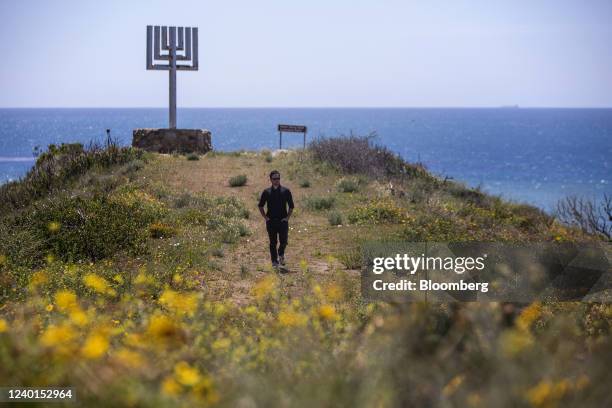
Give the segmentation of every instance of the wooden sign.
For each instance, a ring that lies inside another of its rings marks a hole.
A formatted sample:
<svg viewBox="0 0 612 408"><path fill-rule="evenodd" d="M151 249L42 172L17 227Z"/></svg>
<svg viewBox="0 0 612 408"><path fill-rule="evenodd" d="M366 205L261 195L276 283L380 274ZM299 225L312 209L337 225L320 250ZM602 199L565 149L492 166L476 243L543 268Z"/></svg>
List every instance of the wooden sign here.
<svg viewBox="0 0 612 408"><path fill-rule="evenodd" d="M298 125L287 125L279 124L278 127L278 131L281 132L288 132L305 133L307 132L307 128L306 126Z"/></svg>
<svg viewBox="0 0 612 408"><path fill-rule="evenodd" d="M307 127L302 125L292 125L280 124L278 125L279 137L279 148L282 149L282 133L284 132L303 133L303 142L304 150L306 147L306 139Z"/></svg>

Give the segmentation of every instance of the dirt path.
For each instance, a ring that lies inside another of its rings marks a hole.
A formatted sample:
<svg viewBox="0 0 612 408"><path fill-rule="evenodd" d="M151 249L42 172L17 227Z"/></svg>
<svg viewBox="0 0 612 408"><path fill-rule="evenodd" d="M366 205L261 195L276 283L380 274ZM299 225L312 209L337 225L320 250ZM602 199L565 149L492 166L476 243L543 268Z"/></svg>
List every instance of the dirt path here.
<svg viewBox="0 0 612 408"><path fill-rule="evenodd" d="M203 156L199 161L190 161L180 158L161 155L161 173L167 186L177 190L193 193L204 191L211 194L225 196L235 196L244 202L250 213L249 219L245 221L252 234L241 239L237 244L229 245L225 248L225 256L219 259L220 268L223 272L214 283L216 290L222 293L221 297L230 297L237 303L245 303L251 295L251 287L256 280L272 272L269 256L268 239L264 221L258 212L257 203L261 191L269 186L268 173L275 168L283 174L287 174L281 162L267 163L260 155L244 154L239 157L219 155ZM288 245L286 253L288 273L280 275L292 294L299 295L301 288L299 281L306 278L305 273L309 274L316 279L329 278L330 272L344 268L339 262L329 256L336 253L342 246L342 234L337 233L341 227L331 227L324 215L314 214L304 209L304 198L308 195L326 194L330 186L314 183L308 188L300 188L296 182L283 177L282 184L291 189L296 207L294 214L291 218ZM248 174L248 183L242 187L229 187L228 179L237 174Z"/></svg>

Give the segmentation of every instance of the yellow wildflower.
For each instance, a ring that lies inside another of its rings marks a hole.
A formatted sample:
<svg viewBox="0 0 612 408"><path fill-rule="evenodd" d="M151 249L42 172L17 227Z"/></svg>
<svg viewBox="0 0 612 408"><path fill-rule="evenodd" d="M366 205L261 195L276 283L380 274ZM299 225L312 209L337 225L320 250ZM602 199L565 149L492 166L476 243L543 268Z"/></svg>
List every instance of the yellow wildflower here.
<svg viewBox="0 0 612 408"><path fill-rule="evenodd" d="M280 325L286 327L291 327L304 326L307 322L308 317L303 314L295 312L290 310L282 310L278 316L278 320Z"/></svg>
<svg viewBox="0 0 612 408"><path fill-rule="evenodd" d="M48 282L49 280L48 275L45 270L41 270L33 273L30 279L30 286L31 288L35 288Z"/></svg>
<svg viewBox="0 0 612 408"><path fill-rule="evenodd" d="M198 306L198 293L184 294L167 288L162 294L159 299L159 302L175 314L193 316Z"/></svg>
<svg viewBox="0 0 612 408"><path fill-rule="evenodd" d="M137 368L143 365L144 361L141 355L137 352L124 348L117 351L114 355L119 362L126 367L131 368Z"/></svg>
<svg viewBox="0 0 612 408"><path fill-rule="evenodd" d="M556 383L554 383L548 380L541 380L538 384L527 391L525 396L528 402L533 406L537 408L549 408L556 407L561 399L571 390L572 385L566 378Z"/></svg>
<svg viewBox="0 0 612 408"><path fill-rule="evenodd" d="M99 358L108 350L109 346L109 340L107 336L101 333L96 332L89 335L86 340L81 350L83 356L90 359L95 359Z"/></svg>
<svg viewBox="0 0 612 408"><path fill-rule="evenodd" d="M446 397L448 397L454 394L463 382L466 376L462 375L458 375L454 377L453 377L445 386L442 391L442 394Z"/></svg>
<svg viewBox="0 0 612 408"><path fill-rule="evenodd" d="M501 349L505 355L511 357L517 355L534 344L534 341L532 336L529 332L525 331L515 330L508 330L501 334L500 341Z"/></svg>
<svg viewBox="0 0 612 408"><path fill-rule="evenodd" d="M180 394L182 390L182 389L181 385L173 378L174 377L168 376L163 381L161 385L162 392L167 395L170 396L176 396Z"/></svg>
<svg viewBox="0 0 612 408"><path fill-rule="evenodd" d="M77 334L72 327L66 324L59 325L49 325L41 337L41 342L43 346L51 347L65 345L70 342L77 338Z"/></svg>
<svg viewBox="0 0 612 408"><path fill-rule="evenodd" d="M147 334L156 342L161 343L165 343L172 340L177 340L182 338L182 331L180 326L174 320L167 316L162 314L157 314L152 316L147 327Z"/></svg>
<svg viewBox="0 0 612 408"><path fill-rule="evenodd" d="M253 293L257 300L261 300L265 299L273 293L276 288L277 284L277 278L274 276L267 276L255 284L253 288Z"/></svg>
<svg viewBox="0 0 612 408"><path fill-rule="evenodd" d="M204 376L197 384L193 386L192 392L193 396L197 398L202 399L209 404L214 404L218 402L219 398L218 393L214 389L212 379L208 376Z"/></svg>
<svg viewBox="0 0 612 408"><path fill-rule="evenodd" d="M97 275L93 273L88 273L83 277L83 281L86 286L95 291L102 294L107 294L113 297L116 293L114 289L110 287L109 283L104 278Z"/></svg>
<svg viewBox="0 0 612 408"><path fill-rule="evenodd" d="M50 253L46 255L45 260L49 265L55 261L55 256L52 254Z"/></svg>
<svg viewBox="0 0 612 408"><path fill-rule="evenodd" d="M321 305L317 310L318 317L324 320L328 320L329 321L338 319L338 316L334 307L335 306L329 305Z"/></svg>
<svg viewBox="0 0 612 408"><path fill-rule="evenodd" d="M331 284L326 287L325 294L327 298L328 301L333 302L337 302L343 299L343 293L342 289L339 285L335 284Z"/></svg>
<svg viewBox="0 0 612 408"><path fill-rule="evenodd" d="M540 302L534 302L523 310L520 314L516 320L516 325L519 329L524 330L528 330L533 322L541 315L542 308Z"/></svg>
<svg viewBox="0 0 612 408"><path fill-rule="evenodd" d="M62 225L58 222L56 221L52 221L48 223L47 227L49 232L55 233L56 232L60 230L61 226Z"/></svg>
<svg viewBox="0 0 612 408"><path fill-rule="evenodd" d="M46 311L51 312L53 310L54 306L53 304L49 304L45 307Z"/></svg>
<svg viewBox="0 0 612 408"><path fill-rule="evenodd" d="M155 284L155 280L152 276L147 274L142 270L141 270L134 280L134 283L138 285L151 285Z"/></svg>
<svg viewBox="0 0 612 408"><path fill-rule="evenodd" d="M116 274L113 276L113 280L118 283L121 284L125 283L124 282L124 279L120 274Z"/></svg>
<svg viewBox="0 0 612 408"><path fill-rule="evenodd" d="M217 352L227 350L231 345L231 340L228 338L222 338L215 340L212 344L212 349Z"/></svg>
<svg viewBox="0 0 612 408"><path fill-rule="evenodd" d="M61 290L55 293L55 301L60 311L68 311L78 307L76 294L72 291L68 290Z"/></svg>
<svg viewBox="0 0 612 408"><path fill-rule="evenodd" d="M188 386L192 386L198 383L201 379L200 374L197 368L191 367L188 363L184 361L180 361L175 365L174 370L174 375L177 382L183 385Z"/></svg>
<svg viewBox="0 0 612 408"><path fill-rule="evenodd" d="M5 319L0 318L0 333L6 332L8 329L8 324Z"/></svg>
<svg viewBox="0 0 612 408"><path fill-rule="evenodd" d="M71 322L78 326L86 326L89 320L87 315L82 309L77 306L70 310L69 315Z"/></svg>
<svg viewBox="0 0 612 408"><path fill-rule="evenodd" d="M0 266L6 266L8 263L8 259L6 255L2 254L0 254Z"/></svg>

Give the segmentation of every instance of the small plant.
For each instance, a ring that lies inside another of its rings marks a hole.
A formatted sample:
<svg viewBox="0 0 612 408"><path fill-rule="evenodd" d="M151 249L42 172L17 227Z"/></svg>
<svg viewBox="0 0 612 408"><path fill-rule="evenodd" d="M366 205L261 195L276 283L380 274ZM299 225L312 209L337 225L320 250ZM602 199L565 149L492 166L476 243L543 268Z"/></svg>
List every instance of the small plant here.
<svg viewBox="0 0 612 408"><path fill-rule="evenodd" d="M270 151L268 150L263 150L262 153L266 162L269 163L270 163L273 161L273 157Z"/></svg>
<svg viewBox="0 0 612 408"><path fill-rule="evenodd" d="M211 250L211 255L218 258L222 258L226 255L225 254L222 248L218 247L216 247Z"/></svg>
<svg viewBox="0 0 612 408"><path fill-rule="evenodd" d="M240 275L242 279L244 279L248 277L249 273L248 267L246 265L242 264L240 267Z"/></svg>
<svg viewBox="0 0 612 408"><path fill-rule="evenodd" d="M238 226L239 235L242 237L250 235L250 231L249 230L244 224L240 223Z"/></svg>
<svg viewBox="0 0 612 408"><path fill-rule="evenodd" d="M389 200L378 200L356 207L349 213L348 218L349 222L353 224L371 224L394 223L400 223L406 221L406 216L402 208L399 207Z"/></svg>
<svg viewBox="0 0 612 408"><path fill-rule="evenodd" d="M169 225L160 222L156 222L149 226L149 232L151 237L157 239L164 238L168 238L176 235L177 232L175 228Z"/></svg>
<svg viewBox="0 0 612 408"><path fill-rule="evenodd" d="M335 198L333 196L323 197L315 196L306 198L306 208L314 211L329 210L334 206L335 202Z"/></svg>
<svg viewBox="0 0 612 408"><path fill-rule="evenodd" d="M310 181L306 179L304 180L302 180L299 185L302 188L309 188L311 185Z"/></svg>
<svg viewBox="0 0 612 408"><path fill-rule="evenodd" d="M189 153L186 157L188 161L196 161L200 160L200 156L196 153Z"/></svg>
<svg viewBox="0 0 612 408"><path fill-rule="evenodd" d="M335 226L342 225L343 223L343 219L341 213L335 211L331 213L330 214L328 218L329 223L331 226Z"/></svg>
<svg viewBox="0 0 612 408"><path fill-rule="evenodd" d="M177 208L183 208L189 206L192 200L191 195L188 193L184 193L180 195L174 200L174 207Z"/></svg>
<svg viewBox="0 0 612 408"><path fill-rule="evenodd" d="M344 265L346 269L360 269L362 262L362 255L360 249L347 249L347 250L337 255L337 259Z"/></svg>
<svg viewBox="0 0 612 408"><path fill-rule="evenodd" d="M247 181L247 177L244 173L240 175L234 176L229 179L229 185L232 187L238 187L246 185Z"/></svg>
<svg viewBox="0 0 612 408"><path fill-rule="evenodd" d="M346 193L350 193L357 192L359 189L359 180L358 180L354 178L342 178L337 182L336 186L339 192Z"/></svg>

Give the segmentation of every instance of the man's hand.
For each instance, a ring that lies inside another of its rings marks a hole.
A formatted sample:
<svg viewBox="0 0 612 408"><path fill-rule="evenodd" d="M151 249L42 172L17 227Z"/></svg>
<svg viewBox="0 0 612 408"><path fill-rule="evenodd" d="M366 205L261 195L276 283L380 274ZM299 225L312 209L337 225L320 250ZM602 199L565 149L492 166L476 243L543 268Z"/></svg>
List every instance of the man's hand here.
<svg viewBox="0 0 612 408"><path fill-rule="evenodd" d="M266 215L264 210L262 206L258 207L261 215L262 215L262 216L266 221L266 222L270 220L270 218Z"/></svg>
<svg viewBox="0 0 612 408"><path fill-rule="evenodd" d="M284 217L286 218L282 218L281 221L286 222L288 222L289 217Z"/></svg>

